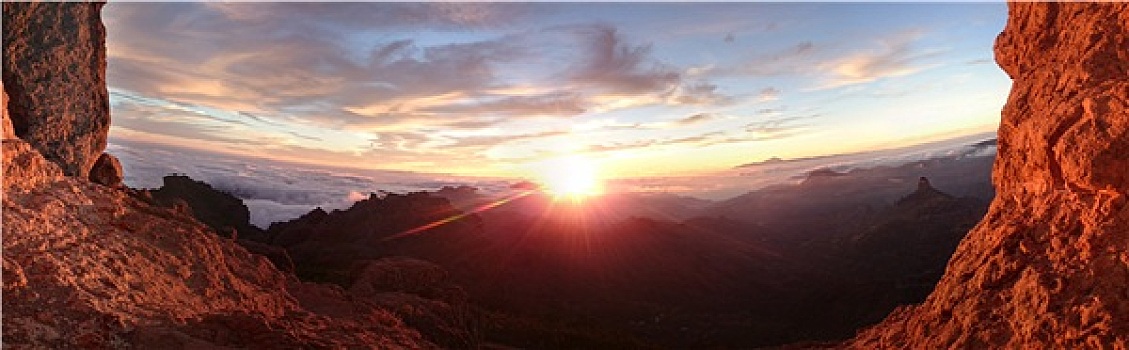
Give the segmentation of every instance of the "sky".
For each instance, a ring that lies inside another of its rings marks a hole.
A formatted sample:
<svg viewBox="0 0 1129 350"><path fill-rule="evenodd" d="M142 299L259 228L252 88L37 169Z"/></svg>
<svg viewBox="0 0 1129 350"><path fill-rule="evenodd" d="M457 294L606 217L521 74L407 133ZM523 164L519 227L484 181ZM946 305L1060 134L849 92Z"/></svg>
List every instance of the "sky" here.
<svg viewBox="0 0 1129 350"><path fill-rule="evenodd" d="M802 158L888 149L994 131L1011 82L993 61L992 46L1006 19L1005 3L920 4L782 3L111 3L104 7L112 114L111 151L143 153L150 147L197 155L176 159L204 161L210 155L333 168L508 178L530 177L553 159L579 154L597 163L604 178L635 178L712 173L771 158Z"/></svg>

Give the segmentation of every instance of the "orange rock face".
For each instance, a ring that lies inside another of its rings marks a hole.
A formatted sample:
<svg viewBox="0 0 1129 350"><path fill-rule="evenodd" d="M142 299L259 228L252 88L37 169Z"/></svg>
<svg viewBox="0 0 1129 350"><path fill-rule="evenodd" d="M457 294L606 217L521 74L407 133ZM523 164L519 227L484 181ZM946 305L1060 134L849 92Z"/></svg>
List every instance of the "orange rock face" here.
<svg viewBox="0 0 1129 350"><path fill-rule="evenodd" d="M31 145L49 160L59 165L65 175L85 177L106 146L107 134L110 124L108 92L105 82L105 31L100 19L101 3L26 3L4 2L3 7L3 73L4 89L9 100L8 107L15 134Z"/></svg>
<svg viewBox="0 0 1129 350"><path fill-rule="evenodd" d="M103 67L104 55L98 5L50 3L23 4L4 2L4 107L2 227L3 237L3 346L15 348L125 348L160 349L238 347L275 348L434 348L387 310L349 296L339 288L304 283L275 269L265 257L252 254L231 240L223 238L185 212L161 208L131 190L98 185L84 176L103 149L108 125Z"/></svg>
<svg viewBox="0 0 1129 350"><path fill-rule="evenodd" d="M1129 97L1129 3L1012 3L1006 28L996 41L996 60L1014 81L999 131L999 151L993 175L998 194L986 218L963 240L939 285L923 304L899 309L880 324L862 332L845 347L860 348L1073 348L1126 347L1129 342Z"/></svg>
<svg viewBox="0 0 1129 350"><path fill-rule="evenodd" d="M6 92L0 91L0 94L2 94L2 100L0 100L0 108L2 108L2 137L4 140L17 138L14 131L14 128L8 115L8 98ZM2 82L0 82L0 88L2 88Z"/></svg>

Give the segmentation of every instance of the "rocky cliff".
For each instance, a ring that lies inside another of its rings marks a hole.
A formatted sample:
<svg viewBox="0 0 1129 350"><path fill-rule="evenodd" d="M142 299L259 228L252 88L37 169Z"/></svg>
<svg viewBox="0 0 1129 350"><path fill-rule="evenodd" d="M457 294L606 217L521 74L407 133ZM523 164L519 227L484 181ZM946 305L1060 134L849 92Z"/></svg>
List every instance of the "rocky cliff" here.
<svg viewBox="0 0 1129 350"><path fill-rule="evenodd" d="M57 164L66 175L86 177L105 148L110 121L108 93L105 81L105 30L99 18L103 3L27 3L3 2L3 71L4 91L10 99L8 109L14 133L42 154L44 158Z"/></svg>
<svg viewBox="0 0 1129 350"><path fill-rule="evenodd" d="M263 256L253 255L232 240L222 238L186 211L159 207L148 197L129 189L92 182L88 172L100 156L106 140L108 123L102 26L99 16L100 4L70 3L3 3L4 56L3 163L2 227L3 231L3 346L15 348L190 348L244 347L283 348L342 348L363 345L374 348L434 348L391 312L376 305L372 290L357 298L339 287L305 283L277 270ZM111 181L116 162L104 162L110 170Z"/></svg>
<svg viewBox="0 0 1129 350"><path fill-rule="evenodd" d="M961 243L938 286L923 304L899 309L880 324L864 331L845 346L855 348L1080 348L1125 347L1129 341L1129 145L1129 3L1011 3L1007 25L996 41L996 60L1014 81L999 130L999 151L993 175L998 194L987 215Z"/></svg>

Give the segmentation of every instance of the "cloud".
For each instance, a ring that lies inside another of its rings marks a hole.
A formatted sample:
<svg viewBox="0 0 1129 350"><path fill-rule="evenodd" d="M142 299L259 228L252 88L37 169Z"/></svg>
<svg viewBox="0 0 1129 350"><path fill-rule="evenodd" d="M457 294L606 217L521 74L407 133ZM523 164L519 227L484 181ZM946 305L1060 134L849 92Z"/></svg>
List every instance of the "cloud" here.
<svg viewBox="0 0 1129 350"><path fill-rule="evenodd" d="M370 31L391 25L377 20L387 16L402 18L403 26L421 17L423 9L438 10L439 22L455 24L470 21L464 11L439 11L447 8L478 8L468 4L344 4L340 7L321 4L146 4L125 3L112 5L107 14L110 33L108 74L111 86L177 102L252 113L274 114L284 112L314 121L338 117L347 125L362 125L366 116L390 117L389 113L413 114L419 109L473 94L495 86L494 64L520 58L522 51L507 38L421 47L411 39L372 44L370 52L357 51L353 36L334 30L331 25L369 25ZM284 10L292 6L317 9L309 16ZM374 17L359 16L355 21L347 13L379 13ZM381 5L398 9L401 13L384 14ZM336 15L346 15L342 21L327 21ZM356 6L368 11L349 10Z"/></svg>
<svg viewBox="0 0 1129 350"><path fill-rule="evenodd" d="M364 75L358 85L370 86L364 91L342 91L346 94L343 102L363 114L396 113L408 113L426 110L433 107L470 101L496 86L496 75L494 65L521 58L523 54L522 49L506 38L502 39L417 48L412 41L398 41L374 49L369 66L363 71Z"/></svg>
<svg viewBox="0 0 1129 350"><path fill-rule="evenodd" d="M638 140L640 141L626 142L619 142L608 144L595 144L586 146L585 150L589 152L611 152L652 147L660 142L656 140Z"/></svg>
<svg viewBox="0 0 1129 350"><path fill-rule="evenodd" d="M710 121L718 119L717 115L705 113L698 113L683 118L675 121L675 124L682 126L686 126L699 124Z"/></svg>
<svg viewBox="0 0 1129 350"><path fill-rule="evenodd" d="M255 23L269 23L299 21L309 21L317 23L332 23L352 30L361 29L407 29L438 28L446 30L487 28L507 24L520 17L526 12L524 6L499 6L499 4L477 3L285 3L266 4L209 3L208 6L222 12L229 18Z"/></svg>
<svg viewBox="0 0 1129 350"><path fill-rule="evenodd" d="M560 92L553 92L545 94L530 96L503 96L495 98L486 98L467 103L451 104L424 109L425 112L446 113L503 115L521 117L544 116L574 116L586 112L588 105L587 101L578 93Z"/></svg>
<svg viewBox="0 0 1129 350"><path fill-rule="evenodd" d="M721 94L717 85L706 82L699 82L697 83L680 85L672 92L668 94L668 103L675 105L700 105L720 106L730 104L735 99L731 96Z"/></svg>
<svg viewBox="0 0 1129 350"><path fill-rule="evenodd" d="M935 50L920 50L914 46L914 42L923 36L923 32L916 30L912 30L879 40L876 46L821 65L820 68L829 75L819 89L826 89L870 82L885 78L903 76L916 73L933 66L925 61L940 54Z"/></svg>
<svg viewBox="0 0 1129 350"><path fill-rule="evenodd" d="M803 41L777 51L751 57L744 63L733 68L717 70L719 75L729 75L763 77L773 77L798 74L807 74L816 63L822 50L810 41Z"/></svg>
<svg viewBox="0 0 1129 350"><path fill-rule="evenodd" d="M513 134L486 136L478 136L455 138L455 143L450 146L460 148L473 147L490 147L502 145L513 142L528 140L542 139L565 135L568 135L572 132L563 130L552 130L532 133L518 134Z"/></svg>
<svg viewBox="0 0 1129 350"><path fill-rule="evenodd" d="M611 94L634 95L667 92L677 87L680 81L680 74L671 67L650 60L651 45L631 45L619 34L615 27L608 25L593 25L571 28L579 35L583 36L587 41L585 62L569 73L568 79L574 83L584 86L602 89L606 93Z"/></svg>
<svg viewBox="0 0 1129 350"><path fill-rule="evenodd" d="M817 43L810 41L801 41L778 50L749 57L744 63L733 66L712 69L711 76L791 77L806 77L814 82L811 90L829 89L872 82L880 79L910 75L935 66L929 60L939 55L944 51L919 47L918 42L927 33L920 29L909 29L867 41L847 41L835 43ZM775 94L761 94L759 98L778 96L777 90Z"/></svg>
<svg viewBox="0 0 1129 350"><path fill-rule="evenodd" d="M794 136L804 129L801 125L785 125L791 120L774 120L747 125L742 131L719 130L704 132L687 136L638 140L627 142L622 142L595 144L591 144L584 147L583 151L596 153L621 151L639 149L651 149L665 147L690 147L694 148L711 146L723 144L752 142L774 140Z"/></svg>
<svg viewBox="0 0 1129 350"><path fill-rule="evenodd" d="M424 144L433 140L433 138L430 134L417 132L390 132L386 133L378 133L375 138L371 140L373 149L382 149L391 150L410 151L419 149Z"/></svg>
<svg viewBox="0 0 1129 350"><path fill-rule="evenodd" d="M719 86L704 79L688 80L693 74L684 75L681 69L656 59L652 54L652 43L640 44L632 43L620 33L616 27L605 24L588 25L557 28L575 34L581 41L582 52L578 63L561 74L562 79L570 83L570 89L586 91L590 102L597 105L591 109L603 111L646 105L664 104L671 105L723 105L731 103L733 98L721 92Z"/></svg>
<svg viewBox="0 0 1129 350"><path fill-rule="evenodd" d="M771 87L760 90L757 96L759 101L774 101L779 99L781 92L778 88Z"/></svg>
<svg viewBox="0 0 1129 350"><path fill-rule="evenodd" d="M228 120L216 119L174 106L164 106L156 105L151 101L144 101L130 95L119 94L112 95L120 101L115 105L114 128L124 129L153 134L161 134L174 137L199 140L209 142L251 145L263 145L268 143L261 140L256 140L250 134L239 137L228 136L233 129L242 129L246 125L238 120Z"/></svg>
<svg viewBox="0 0 1129 350"><path fill-rule="evenodd" d="M766 137L789 135L794 132L801 130L808 125L804 124L798 124L794 122L813 118L816 116L808 116L806 117L785 117L766 120L753 122L746 124L744 129L751 134Z"/></svg>
<svg viewBox="0 0 1129 350"><path fill-rule="evenodd" d="M752 117L741 117L708 113L697 113L670 121L626 124L608 120L584 126L585 130L606 130L629 129L635 131L647 131L666 135L669 130L686 128L690 126L701 126L710 125L712 121L758 119L736 128L730 128L707 130L684 136L663 136L639 137L637 132L633 140L609 142L595 142L584 145L579 151L596 153L615 152L643 149L659 149L667 147L684 148L697 148L725 144L767 141L793 137L804 133L810 126L810 119L820 118L820 114L784 115L785 107L760 109Z"/></svg>

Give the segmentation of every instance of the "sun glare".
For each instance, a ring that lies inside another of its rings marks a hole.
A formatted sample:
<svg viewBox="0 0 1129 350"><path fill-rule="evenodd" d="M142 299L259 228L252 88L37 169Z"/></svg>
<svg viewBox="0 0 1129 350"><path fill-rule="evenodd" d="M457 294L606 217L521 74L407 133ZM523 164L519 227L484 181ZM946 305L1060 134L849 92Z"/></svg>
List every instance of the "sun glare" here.
<svg viewBox="0 0 1129 350"><path fill-rule="evenodd" d="M572 155L550 160L543 163L540 170L540 184L545 191L557 198L567 198L578 200L602 194L603 187L596 164L589 159L578 155Z"/></svg>

